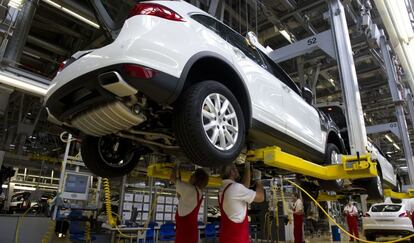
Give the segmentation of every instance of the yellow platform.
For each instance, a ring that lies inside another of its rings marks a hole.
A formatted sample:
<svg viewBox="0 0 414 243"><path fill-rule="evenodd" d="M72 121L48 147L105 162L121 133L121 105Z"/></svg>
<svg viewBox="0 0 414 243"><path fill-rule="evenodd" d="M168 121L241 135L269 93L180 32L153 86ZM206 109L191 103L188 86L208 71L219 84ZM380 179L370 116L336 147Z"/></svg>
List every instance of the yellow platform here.
<svg viewBox="0 0 414 243"><path fill-rule="evenodd" d="M395 192L390 189L384 189L384 197L389 197L397 199L407 199L414 198L414 189L408 189L408 191L406 192Z"/></svg>

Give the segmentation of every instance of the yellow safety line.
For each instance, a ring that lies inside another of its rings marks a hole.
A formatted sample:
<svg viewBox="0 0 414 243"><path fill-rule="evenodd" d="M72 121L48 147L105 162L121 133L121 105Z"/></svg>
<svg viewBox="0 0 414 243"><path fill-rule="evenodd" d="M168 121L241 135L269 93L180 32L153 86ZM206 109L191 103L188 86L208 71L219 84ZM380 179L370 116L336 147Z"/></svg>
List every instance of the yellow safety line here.
<svg viewBox="0 0 414 243"><path fill-rule="evenodd" d="M361 242L370 243L376 243L376 241L370 241L359 238L356 237L352 235L334 220L325 210L318 202L317 200L312 197L309 193L297 184L287 179L283 179L292 185L296 187L306 194L316 204L328 218L331 222L337 226L338 226L339 229L349 236ZM390 243L399 242L410 239L412 237L414 237L414 234L412 234L405 237L399 239L388 241L382 242L385 243Z"/></svg>

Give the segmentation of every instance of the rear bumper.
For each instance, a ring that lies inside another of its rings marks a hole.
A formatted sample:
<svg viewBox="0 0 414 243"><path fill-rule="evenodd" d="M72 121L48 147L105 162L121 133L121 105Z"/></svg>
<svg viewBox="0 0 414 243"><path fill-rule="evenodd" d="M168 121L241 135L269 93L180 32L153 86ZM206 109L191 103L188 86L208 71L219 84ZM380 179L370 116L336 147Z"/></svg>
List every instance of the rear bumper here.
<svg viewBox="0 0 414 243"><path fill-rule="evenodd" d="M391 221L384 221L372 218L363 218L363 230L364 234L388 235L406 235L414 233L414 228L413 228L411 220L409 218L403 217L405 218L397 218Z"/></svg>
<svg viewBox="0 0 414 243"><path fill-rule="evenodd" d="M119 99L117 96L102 87L99 82L98 77L100 74L112 71L116 71L122 75L126 82L150 99L158 103L168 103L168 99L173 96L179 79L175 77L162 72L157 71L153 78L144 80L133 78L128 78L121 69L122 64L118 64L98 69L80 76L61 86L48 96L45 105L50 115L58 121L65 122L72 119L73 117L82 112Z"/></svg>

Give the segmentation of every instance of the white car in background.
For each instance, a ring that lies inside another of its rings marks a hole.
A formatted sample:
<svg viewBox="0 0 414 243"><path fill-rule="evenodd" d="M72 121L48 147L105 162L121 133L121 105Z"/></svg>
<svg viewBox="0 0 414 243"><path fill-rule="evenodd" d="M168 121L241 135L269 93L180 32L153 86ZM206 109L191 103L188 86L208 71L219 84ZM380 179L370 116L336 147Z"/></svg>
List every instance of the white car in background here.
<svg viewBox="0 0 414 243"><path fill-rule="evenodd" d="M375 241L377 237L382 236L406 236L414 233L414 230L412 222L409 216L406 211L407 210L406 205L407 205L405 200L401 203L380 203L372 205L368 212L364 216L362 220L362 225L363 233L367 240Z"/></svg>

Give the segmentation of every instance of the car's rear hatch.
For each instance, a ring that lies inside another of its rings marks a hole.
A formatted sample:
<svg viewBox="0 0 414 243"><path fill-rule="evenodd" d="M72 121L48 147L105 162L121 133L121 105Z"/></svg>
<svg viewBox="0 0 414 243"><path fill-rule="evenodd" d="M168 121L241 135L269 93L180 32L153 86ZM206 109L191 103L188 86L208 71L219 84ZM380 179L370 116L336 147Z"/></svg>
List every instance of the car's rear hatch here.
<svg viewBox="0 0 414 243"><path fill-rule="evenodd" d="M371 210L369 213L371 218L376 221L379 222L393 222L401 217L406 217L406 215L402 205L400 204L378 204L380 205L376 205L372 206Z"/></svg>

